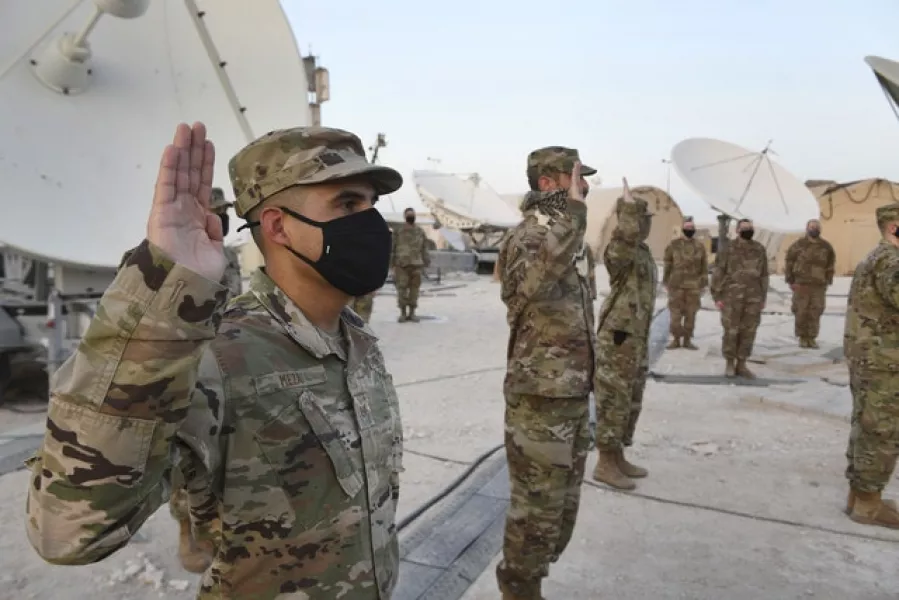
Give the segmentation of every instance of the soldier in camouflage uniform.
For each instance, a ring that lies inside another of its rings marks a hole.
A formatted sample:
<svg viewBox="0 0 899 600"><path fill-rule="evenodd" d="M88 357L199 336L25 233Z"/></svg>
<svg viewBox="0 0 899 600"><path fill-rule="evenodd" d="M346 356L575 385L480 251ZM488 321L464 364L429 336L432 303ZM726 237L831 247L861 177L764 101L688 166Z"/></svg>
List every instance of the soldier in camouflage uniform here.
<svg viewBox="0 0 899 600"><path fill-rule="evenodd" d="M371 315L373 310L373 302L375 294L374 292L361 296L352 298L349 303L350 308L360 316L366 323L370 322Z"/></svg>
<svg viewBox="0 0 899 600"><path fill-rule="evenodd" d="M795 316L795 335L799 340L800 348L818 348L816 340L819 332L820 320L826 305L826 289L832 284L835 267L835 252L830 243L820 237L821 229L820 223L816 218L807 223L807 235L793 243L787 251L785 265L785 279L793 291L792 310Z"/></svg>
<svg viewBox="0 0 899 600"><path fill-rule="evenodd" d="M894 501L882 499L882 493L892 477L899 455L899 385L896 378L899 371L899 204L891 204L876 209L877 223L884 238L855 269L849 293L844 335L844 350L850 374L850 387L853 398L852 425L846 456L848 463L846 474L850 487L846 511L852 520L861 523L899 529L899 511Z"/></svg>
<svg viewBox="0 0 899 600"><path fill-rule="evenodd" d="M719 253L716 258L711 285L711 294L721 313L723 330L722 353L726 361L726 377L740 376L747 378L755 377L745 364L751 355L757 330L766 301L769 284L768 261L765 246L753 240L754 228L750 219L740 219L737 225L738 238L730 242L723 253Z"/></svg>
<svg viewBox="0 0 899 600"><path fill-rule="evenodd" d="M415 212L411 207L404 210L405 222L394 235L392 256L391 260L397 292L398 304L400 311L399 322L418 322L419 318L414 314L417 306L423 270L431 264L427 244L427 237L423 230L415 224Z"/></svg>
<svg viewBox="0 0 899 600"><path fill-rule="evenodd" d="M589 249L584 240L587 208L583 200L589 187L582 176L596 173L594 169L580 165L577 150L556 146L534 150L528 157L527 172L530 188L523 205L523 221L510 231L498 254L502 296L510 329L505 382L505 446L511 485L511 495L504 536L503 557L497 568L497 578L504 600L541 598L541 583L570 541L578 510L586 456L589 450L589 402L594 364L593 315L594 275L590 268Z"/></svg>
<svg viewBox="0 0 899 600"><path fill-rule="evenodd" d="M220 221L207 218L215 153L202 124L177 126L174 142L163 154L146 235L104 295L96 315L78 348L54 377L43 444L30 463L26 530L32 546L48 563L69 565L94 563L118 551L179 486L187 488L190 513L198 531L211 536L216 553L200 583L198 599L270 600L288 598L388 599L395 585L399 567L395 517L402 458L402 435L397 396L372 331L345 305L350 297L363 295L383 284L390 266L390 227L372 206L375 197L398 190L403 180L395 170L367 163L361 140L347 131L310 126L270 132L243 148L229 163L238 216L246 219L266 264L253 274L248 292L227 304L228 290L218 283L226 267Z"/></svg>
<svg viewBox="0 0 899 600"><path fill-rule="evenodd" d="M696 315L700 307L700 301L703 291L708 285L708 262L705 247L697 240L693 239L695 227L692 217L686 217L682 224L683 237L673 240L666 248L664 254L664 263L663 282L668 294L668 306L671 317L670 331L672 336L668 349L684 348L692 350L698 349L692 342Z"/></svg>
<svg viewBox="0 0 899 600"><path fill-rule="evenodd" d="M658 280L656 264L645 241L651 230L651 216L645 199L632 196L625 180L623 196L616 203L617 225L603 255L604 263L609 274L611 289L600 311L597 335L595 390L597 413L596 442L599 458L593 474L594 479L619 489L635 489L634 479L648 476L647 470L631 463L624 457L624 448L632 445L636 424L640 414L648 367L648 339L654 308Z"/></svg>

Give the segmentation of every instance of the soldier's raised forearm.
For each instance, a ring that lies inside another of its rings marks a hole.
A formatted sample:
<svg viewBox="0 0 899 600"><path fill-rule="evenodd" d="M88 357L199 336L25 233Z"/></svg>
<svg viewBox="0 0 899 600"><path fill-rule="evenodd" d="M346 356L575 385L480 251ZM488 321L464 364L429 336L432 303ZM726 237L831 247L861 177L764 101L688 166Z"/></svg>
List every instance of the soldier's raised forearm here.
<svg viewBox="0 0 899 600"><path fill-rule="evenodd" d="M202 354L215 335L220 312L228 293L225 288L173 263L144 240L105 293L96 314L77 349L53 377L44 443L29 463L32 475L27 504L27 534L32 545L46 561L57 564L84 564L99 561L127 543L130 536L169 497L166 471L171 467L173 437L186 417Z"/></svg>

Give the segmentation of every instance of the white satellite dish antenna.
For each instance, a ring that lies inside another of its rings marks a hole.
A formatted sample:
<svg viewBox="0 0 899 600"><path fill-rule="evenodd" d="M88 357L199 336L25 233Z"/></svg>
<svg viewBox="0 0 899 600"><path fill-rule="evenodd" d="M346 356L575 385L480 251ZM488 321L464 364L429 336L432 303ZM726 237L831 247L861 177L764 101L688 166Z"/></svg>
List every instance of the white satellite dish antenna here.
<svg viewBox="0 0 899 600"><path fill-rule="evenodd" d="M422 201L440 222L444 226L462 230L469 230L482 228L507 229L521 222L521 215L512 207L475 172L464 177L454 174L423 170L413 172L415 187Z"/></svg>
<svg viewBox="0 0 899 600"><path fill-rule="evenodd" d="M895 115L899 118L899 62L875 56L867 56L864 60L873 71L886 96Z"/></svg>
<svg viewBox="0 0 899 600"><path fill-rule="evenodd" d="M215 184L230 194L227 164L231 156L251 139L272 129L312 124L308 79L324 75L306 66L278 0L7 0L3 2L0 37L0 173L4 194L4 210L0 223L0 243L47 262L85 268L117 266L121 253L144 238L149 205L161 152L179 121L204 121L217 149Z"/></svg>
<svg viewBox="0 0 899 600"><path fill-rule="evenodd" d="M817 200L808 188L784 168L771 160L770 142L761 152L755 152L728 142L706 138L691 138L680 142L672 149L671 160L677 175L712 208L732 218L750 218L758 225L772 231L784 233L804 231L807 220L821 218Z"/></svg>

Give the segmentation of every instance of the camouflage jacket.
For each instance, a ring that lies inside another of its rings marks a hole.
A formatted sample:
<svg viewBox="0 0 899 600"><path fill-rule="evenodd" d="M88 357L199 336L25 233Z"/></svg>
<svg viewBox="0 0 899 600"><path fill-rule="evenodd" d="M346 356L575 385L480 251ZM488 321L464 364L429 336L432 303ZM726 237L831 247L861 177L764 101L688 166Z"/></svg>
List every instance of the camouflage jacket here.
<svg viewBox="0 0 899 600"><path fill-rule="evenodd" d="M646 201L637 198L633 203L619 202L618 222L603 255L603 260L610 279L610 292L603 303L599 315L598 331L622 331L634 336L645 346L653 316L658 282L658 270L648 246L640 238L640 222L647 209Z"/></svg>
<svg viewBox="0 0 899 600"><path fill-rule="evenodd" d="M229 290L232 296L236 296L242 294L242 279L239 259L236 251L232 247L225 246L223 250L227 263L223 276L220 282L224 286ZM137 248L132 248L124 253L117 270L121 270Z"/></svg>
<svg viewBox="0 0 899 600"><path fill-rule="evenodd" d="M371 330L348 309L341 315L342 345L312 326L261 269L253 275L249 292L230 302L223 314L227 290L173 263L146 241L140 245L105 294L97 314L77 350L53 378L44 443L32 460L27 505L27 534L32 545L45 560L55 564L96 563L119 549L183 482L188 492L191 518L200 528L220 519L216 558L201 580L198 599L340 598L373 600L390 598L399 567L395 517L402 460L402 434L396 393Z"/></svg>
<svg viewBox="0 0 899 600"><path fill-rule="evenodd" d="M785 280L787 284L792 284L816 286L828 286L832 284L835 266L835 253L830 243L820 238L816 239L806 236L794 242L787 251L785 263Z"/></svg>
<svg viewBox="0 0 899 600"><path fill-rule="evenodd" d="M393 235L393 241L391 263L391 267L404 267L411 266L428 267L430 263L426 234L419 226L403 223Z"/></svg>
<svg viewBox="0 0 899 600"><path fill-rule="evenodd" d="M521 222L511 230L501 248L498 260L500 266L501 297L507 308L507 319L510 329L507 357L506 392L551 397L585 397L591 389L594 364L593 305L595 283L589 247L584 242L587 209L585 203L567 199L567 192L548 194L532 192ZM544 208L544 201L558 205L552 212Z"/></svg>
<svg viewBox="0 0 899 600"><path fill-rule="evenodd" d="M886 241L881 241L856 267L849 292L844 334L844 353L851 367L888 372L894 377L899 368L899 249Z"/></svg>
<svg viewBox="0 0 899 600"><path fill-rule="evenodd" d="M701 290L708 287L708 262L706 250L700 241L683 237L674 240L667 245L664 254L663 286L664 284L667 288Z"/></svg>
<svg viewBox="0 0 899 600"><path fill-rule="evenodd" d="M723 253L719 253L716 259L710 289L713 299L717 302L732 298L754 299L764 303L766 299L769 285L768 260L765 247L760 242L738 238L730 241Z"/></svg>

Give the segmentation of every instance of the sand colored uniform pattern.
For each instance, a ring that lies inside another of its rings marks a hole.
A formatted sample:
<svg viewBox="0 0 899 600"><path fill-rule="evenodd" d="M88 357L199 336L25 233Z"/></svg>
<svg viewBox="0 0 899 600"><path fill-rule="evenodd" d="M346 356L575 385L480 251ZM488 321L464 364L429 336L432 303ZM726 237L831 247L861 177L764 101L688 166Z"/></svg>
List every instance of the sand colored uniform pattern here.
<svg viewBox="0 0 899 600"><path fill-rule="evenodd" d="M593 361L593 305L595 282L589 248L585 245L586 204L568 199L566 190L550 193L530 192L523 203L523 221L509 232L499 256L502 301L506 304L510 334L505 392L505 443L511 483L511 498L504 539L504 557L496 569L500 584L527 597L539 588L539 580L547 575L549 563L556 561L570 541L577 514L586 457L589 447L589 393L592 386Z"/></svg>
<svg viewBox="0 0 899 600"><path fill-rule="evenodd" d="M398 306L402 309L409 308L414 310L417 306L422 279L422 271L430 265L430 259L427 244L427 236L421 228L413 224L403 223L393 235L393 244L391 264L394 270L394 278L397 291Z"/></svg>
<svg viewBox="0 0 899 600"><path fill-rule="evenodd" d="M847 477L855 490L866 492L881 492L887 484L894 470L899 452L899 315L899 248L883 241L856 267L849 294L844 339L844 350L850 370L850 384L853 397L852 426L847 452Z"/></svg>
<svg viewBox="0 0 899 600"><path fill-rule="evenodd" d="M723 329L722 354L728 360L746 361L751 355L757 330L760 323L762 310L766 301L769 284L768 261L765 248L760 242L738 238L730 241L725 251L717 256L710 291L715 302L724 302L721 317Z"/></svg>
<svg viewBox="0 0 899 600"><path fill-rule="evenodd" d="M641 411L648 365L648 339L654 308L658 278L657 268L649 248L644 242L643 232L649 232L644 223L649 217L645 200L636 197L631 204L619 198L616 208L619 220L610 242L605 249L603 259L610 278L610 292L600 310L597 337L597 348L595 397L597 404L597 421L596 444L602 450L615 450L632 444L635 427Z"/></svg>
<svg viewBox="0 0 899 600"><path fill-rule="evenodd" d="M706 250L700 241L683 237L674 240L665 248L664 256L663 285L668 289L668 305L671 316L670 334L675 338L693 338L696 315L701 305L701 295L708 286L708 262Z"/></svg>
<svg viewBox="0 0 899 600"><path fill-rule="evenodd" d="M133 533L168 499L172 489L186 488L191 516L200 529L220 519L214 562L202 578L198 598L271 599L293 597L389 598L398 576L398 551L394 522L402 457L402 435L396 394L371 331L349 310L341 318L342 340L334 341L319 332L260 269L253 275L249 292L224 308L227 290L173 263L146 240L136 249L107 292L79 348L60 369L52 387L44 443L30 463L32 477L27 504L27 534L34 548L54 565L96 563L126 544Z"/></svg>
<svg viewBox="0 0 899 600"><path fill-rule="evenodd" d="M820 320L826 306L826 290L833 282L836 256L833 248L829 242L820 238L814 239L806 236L793 243L787 251L785 262L785 280L787 284L797 286L793 293L792 310L795 316L795 337L805 340L814 340L818 337L820 329Z"/></svg>

